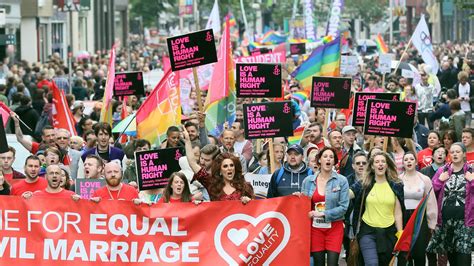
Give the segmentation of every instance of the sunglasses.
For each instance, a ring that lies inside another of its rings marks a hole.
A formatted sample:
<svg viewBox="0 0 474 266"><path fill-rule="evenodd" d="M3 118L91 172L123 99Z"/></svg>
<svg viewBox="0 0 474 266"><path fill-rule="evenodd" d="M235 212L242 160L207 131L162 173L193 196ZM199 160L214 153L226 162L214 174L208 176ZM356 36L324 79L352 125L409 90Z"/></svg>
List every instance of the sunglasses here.
<svg viewBox="0 0 474 266"><path fill-rule="evenodd" d="M356 162L355 164L359 166L361 165L365 165L368 163L366 162Z"/></svg>

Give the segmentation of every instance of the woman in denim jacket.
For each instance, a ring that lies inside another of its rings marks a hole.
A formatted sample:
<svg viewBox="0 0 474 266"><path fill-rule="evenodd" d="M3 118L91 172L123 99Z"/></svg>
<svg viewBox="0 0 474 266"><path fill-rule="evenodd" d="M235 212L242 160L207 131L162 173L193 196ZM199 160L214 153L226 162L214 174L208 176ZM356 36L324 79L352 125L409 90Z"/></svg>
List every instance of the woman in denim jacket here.
<svg viewBox="0 0 474 266"><path fill-rule="evenodd" d="M327 266L338 265L338 260L342 245L344 230L344 217L349 205L349 186L346 178L334 171L334 167L338 162L337 153L333 148L325 147L320 152L317 157L317 161L320 167L318 172L305 178L302 184L302 193L307 196L311 197L314 211L309 212L309 217L313 219L311 234L311 252L315 265L325 265L325 256L327 252Z"/></svg>

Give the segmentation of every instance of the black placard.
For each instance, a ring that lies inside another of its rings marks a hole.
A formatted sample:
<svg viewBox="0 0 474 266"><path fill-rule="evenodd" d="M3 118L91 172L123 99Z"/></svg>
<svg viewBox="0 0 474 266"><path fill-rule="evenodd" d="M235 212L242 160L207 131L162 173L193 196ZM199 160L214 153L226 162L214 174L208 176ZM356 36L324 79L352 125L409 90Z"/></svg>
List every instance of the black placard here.
<svg viewBox="0 0 474 266"><path fill-rule="evenodd" d="M268 138L275 137L280 137L293 136L293 128L292 123L293 111L291 108L291 102L287 101L280 102L271 102L248 104L244 104L244 130L246 139Z"/></svg>
<svg viewBox="0 0 474 266"><path fill-rule="evenodd" d="M213 33L212 29L206 29L208 30L199 31L183 35L171 37L167 39L169 53L171 66L173 71L176 71L207 64L217 62L217 56Z"/></svg>
<svg viewBox="0 0 474 266"><path fill-rule="evenodd" d="M364 134L369 135L373 135L408 138L412 138L413 134L413 128L416 111L416 103L384 100L372 99L367 100L366 114L364 128Z"/></svg>
<svg viewBox="0 0 474 266"><path fill-rule="evenodd" d="M349 107L349 103L351 91L351 78L327 77L313 77L312 82L311 102L311 106L321 108L330 108L343 109Z"/></svg>
<svg viewBox="0 0 474 266"><path fill-rule="evenodd" d="M143 74L142 72L124 72L122 73L116 73L115 76L113 91L114 96L119 96L140 95L145 95L144 89Z"/></svg>
<svg viewBox="0 0 474 266"><path fill-rule="evenodd" d="M290 54L292 55L296 55L305 54L306 52L306 44L304 43L293 43L291 44L290 45Z"/></svg>
<svg viewBox="0 0 474 266"><path fill-rule="evenodd" d="M282 97L281 82L281 64L248 63L236 63L237 73L236 71L237 78L236 82L237 92L237 97L267 98L277 98Z"/></svg>
<svg viewBox="0 0 474 266"><path fill-rule="evenodd" d="M139 186L139 190L146 190L165 187L171 174L174 172L181 170L179 163L179 159L183 156L184 152L183 148L169 148L165 149L155 150L136 152L135 155L136 161L135 161Z"/></svg>
<svg viewBox="0 0 474 266"><path fill-rule="evenodd" d="M363 126L364 124L366 112L366 104L368 99L376 99L396 101L400 100L400 93L385 93L363 92L357 92L355 94L352 119L352 126Z"/></svg>

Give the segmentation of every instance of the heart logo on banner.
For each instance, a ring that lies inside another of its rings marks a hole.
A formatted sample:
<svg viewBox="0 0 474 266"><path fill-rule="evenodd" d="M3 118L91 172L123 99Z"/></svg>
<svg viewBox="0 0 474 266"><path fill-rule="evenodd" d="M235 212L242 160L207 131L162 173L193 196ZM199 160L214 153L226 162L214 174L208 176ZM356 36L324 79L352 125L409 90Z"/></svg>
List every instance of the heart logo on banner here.
<svg viewBox="0 0 474 266"><path fill-rule="evenodd" d="M248 230L243 228L239 230L234 228L228 231L227 236L236 246L240 246L247 238L249 234Z"/></svg>
<svg viewBox="0 0 474 266"><path fill-rule="evenodd" d="M282 224L283 234L281 242L261 265L267 266L283 251L289 240L291 233L291 228L288 219L280 212L271 211L261 214L260 216L256 217L244 214L234 214L227 217L221 221L217 227L214 235L214 239L216 250L221 257L231 266L237 266L241 264L224 249L221 239L225 228L231 223L237 221L245 221L255 227L261 222L268 219L276 219ZM231 228L227 233L227 239L237 246L240 246L248 237L249 231L245 229L239 229Z"/></svg>

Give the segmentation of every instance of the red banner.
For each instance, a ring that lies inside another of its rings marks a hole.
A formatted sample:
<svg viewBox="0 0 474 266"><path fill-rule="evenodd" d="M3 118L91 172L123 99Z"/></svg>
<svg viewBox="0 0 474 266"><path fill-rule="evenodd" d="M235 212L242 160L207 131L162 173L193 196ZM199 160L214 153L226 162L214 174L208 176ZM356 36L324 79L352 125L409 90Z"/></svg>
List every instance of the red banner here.
<svg viewBox="0 0 474 266"><path fill-rule="evenodd" d="M203 203L197 206L192 203L159 204L152 206L135 206L132 202L116 201L104 201L99 204L84 200L77 202L71 200L39 199L22 200L16 197L2 196L0 202L0 265L135 265L221 265L309 265L310 243L310 219L306 218L311 206L309 198L292 196L265 200L254 200L245 206L237 201Z"/></svg>

